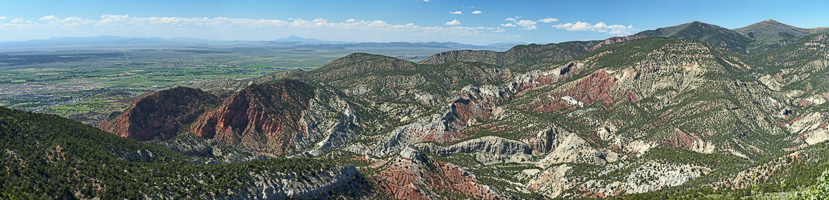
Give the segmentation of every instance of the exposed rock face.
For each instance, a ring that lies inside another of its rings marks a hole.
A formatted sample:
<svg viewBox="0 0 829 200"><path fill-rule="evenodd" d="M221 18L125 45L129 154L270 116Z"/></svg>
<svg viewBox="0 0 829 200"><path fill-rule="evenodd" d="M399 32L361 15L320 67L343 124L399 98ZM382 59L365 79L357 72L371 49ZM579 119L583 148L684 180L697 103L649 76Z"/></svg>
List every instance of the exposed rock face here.
<svg viewBox="0 0 829 200"><path fill-rule="evenodd" d="M303 110L307 110L315 94L314 88L302 82L289 80L263 84L252 85L236 94L224 102L219 108L206 114L193 124L192 132L199 136L215 139L244 150L276 156L286 154L296 146L291 140L294 132L298 132L304 136L308 133L299 126Z"/></svg>
<svg viewBox="0 0 829 200"><path fill-rule="evenodd" d="M525 91L532 91L534 88L553 84L563 79L565 79L578 72L583 67L583 63L568 63L568 64L560 66L547 70L535 70L522 74L517 75L514 77L512 82L507 85L511 93L519 93Z"/></svg>
<svg viewBox="0 0 829 200"><path fill-rule="evenodd" d="M593 45L588 50L593 51L603 46L615 43L623 42L631 40L638 39L646 37L647 36L639 35L630 35L628 36L616 37L612 37Z"/></svg>
<svg viewBox="0 0 829 200"><path fill-rule="evenodd" d="M690 180L703 175L709 173L710 169L704 167L689 165L673 165L665 164L653 161L650 161L640 167L635 171L627 176L626 182L624 183L625 193L640 193L652 191L660 189L663 187L670 187L680 185ZM648 181L641 181L637 177L648 176L652 176L657 177L657 179Z"/></svg>
<svg viewBox="0 0 829 200"><path fill-rule="evenodd" d="M473 139L444 147L439 147L434 145L422 144L418 145L420 149L440 156L446 156L454 154L473 154L477 160L486 164L505 162L520 162L529 161L532 156L530 147L522 142L511 140L493 136L487 136L485 137Z"/></svg>
<svg viewBox="0 0 829 200"><path fill-rule="evenodd" d="M530 105L534 111L542 112L558 110L574 106L582 107L599 101L605 109L610 109L610 107L618 97L614 97L610 92L616 85L616 79L603 71L594 73L578 83L570 89L558 92L553 97L552 95L548 98L544 98Z"/></svg>
<svg viewBox="0 0 829 200"><path fill-rule="evenodd" d="M525 139L524 142L528 144L532 149L532 154L537 156L538 155L543 155L553 150L559 146L561 142L560 137L573 134L559 127L552 127L545 130L538 132L535 137Z"/></svg>
<svg viewBox="0 0 829 200"><path fill-rule="evenodd" d="M673 139L666 141L667 144L674 147L679 147L687 149L701 153L713 153L715 146L692 133L687 133L681 130L677 129Z"/></svg>
<svg viewBox="0 0 829 200"><path fill-rule="evenodd" d="M487 186L479 184L477 178L472 174L453 164L445 162L432 160L424 157L416 150L407 148L401 151L400 156L395 157L384 163L382 171L369 178L379 186L378 189L394 198L401 199L441 199L450 198L442 195L448 193L460 195L474 199L501 199L498 195Z"/></svg>
<svg viewBox="0 0 829 200"><path fill-rule="evenodd" d="M471 99L475 99L477 101L481 101L481 103L486 103L491 105L504 103L510 99L512 94L509 89L501 86L488 85L478 86L469 85L461 89L460 94L462 95L467 94Z"/></svg>
<svg viewBox="0 0 829 200"><path fill-rule="evenodd" d="M382 156L392 152L398 151L408 145L423 142L436 142L441 144L451 142L462 139L466 137L461 130L471 124L475 124L477 120L485 120L491 117L491 110L486 106L465 98L459 98L452 102L446 109L443 114L436 114L407 125L401 126L385 137L385 139L373 149L373 155Z"/></svg>
<svg viewBox="0 0 829 200"><path fill-rule="evenodd" d="M238 198L249 199L315 199L327 196L333 193L344 193L349 192L355 197L370 195L368 182L359 173L354 166L348 166L344 167L340 167L335 170L324 173L319 173L314 176L303 175L298 179L299 174L280 174L280 172L273 172L276 176L269 174L262 173L253 175L253 187L248 187L246 191L237 191Z"/></svg>
<svg viewBox="0 0 829 200"><path fill-rule="evenodd" d="M596 149L589 144L582 138L575 134L565 132L561 134L557 134L552 131L546 131L539 134L546 138L540 140L544 143L543 147L553 149L543 159L538 162L546 166L562 163L587 163L597 165L604 165L606 162L605 158L607 157L606 153Z"/></svg>
<svg viewBox="0 0 829 200"><path fill-rule="evenodd" d="M177 133L189 129L185 126L191 123L210 106L214 106L220 103L219 98L201 90L184 87L178 87L160 91L149 94L139 100L130 108L115 118L101 124L99 128L123 137L142 141L153 140L165 140L176 136Z"/></svg>
<svg viewBox="0 0 829 200"><path fill-rule="evenodd" d="M320 199L334 197L340 199L360 199L371 195L371 189L368 180L364 179L357 169L352 166L343 166L324 171L320 173L310 174L288 173L277 171L261 171L245 173L241 175L245 179L240 183L248 186L240 190L229 190L221 194L214 194L210 193L196 194L190 197L202 199ZM175 198L182 194L169 190L156 190L151 193L145 195L146 198L160 199Z"/></svg>
<svg viewBox="0 0 829 200"><path fill-rule="evenodd" d="M528 182L528 189L531 191L541 193L550 198L554 198L558 197L566 190L570 189L572 186L566 175L567 171L571 168L565 164L554 167L549 168L533 179Z"/></svg>
<svg viewBox="0 0 829 200"><path fill-rule="evenodd" d="M297 132L291 140L291 143L296 145L296 149L306 149L313 157L330 151L336 148L344 146L355 139L354 129L360 124L360 116L356 109L349 103L336 94L323 88L318 90L315 97L310 104L309 109L302 111L302 117L298 124L305 129Z"/></svg>

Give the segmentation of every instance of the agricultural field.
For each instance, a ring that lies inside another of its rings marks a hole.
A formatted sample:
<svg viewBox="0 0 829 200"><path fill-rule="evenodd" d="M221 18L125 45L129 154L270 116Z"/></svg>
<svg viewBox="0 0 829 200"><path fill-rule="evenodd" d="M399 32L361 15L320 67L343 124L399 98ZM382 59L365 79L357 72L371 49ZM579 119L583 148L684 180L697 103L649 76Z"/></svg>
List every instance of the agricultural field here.
<svg viewBox="0 0 829 200"><path fill-rule="evenodd" d="M445 48L419 47L396 48L392 47L328 47L324 46L313 48L253 46L230 46L218 48L195 47L154 49L150 48L121 50L117 49L10 52L0 52L0 105L15 109L60 115L94 125L103 120L112 113L126 109L134 97L144 93L192 83L197 81L221 79L233 79L238 80L258 77L268 73L291 70L312 70L334 59L356 52L367 52L393 56L413 61L421 60L434 53L450 50Z"/></svg>

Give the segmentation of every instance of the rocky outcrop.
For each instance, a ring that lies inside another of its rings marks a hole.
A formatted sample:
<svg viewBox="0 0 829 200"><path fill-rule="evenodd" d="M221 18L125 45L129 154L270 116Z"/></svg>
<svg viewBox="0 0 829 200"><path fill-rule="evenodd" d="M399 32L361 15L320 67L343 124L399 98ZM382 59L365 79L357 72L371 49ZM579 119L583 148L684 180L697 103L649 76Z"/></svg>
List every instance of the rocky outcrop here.
<svg viewBox="0 0 829 200"><path fill-rule="evenodd" d="M333 170L314 175L284 174L280 172L261 173L252 175L252 187L248 187L244 190L234 192L234 198L251 199L316 199L334 194L339 194L343 197L357 198L369 195L370 191L368 181L363 178L354 166L346 166L342 167L338 167Z"/></svg>
<svg viewBox="0 0 829 200"><path fill-rule="evenodd" d="M615 43L623 42L631 40L638 39L646 37L647 36L639 35L627 35L629 36L616 37L612 37L592 45L593 46L588 47L589 52L590 51L595 51L595 50L604 46L609 45Z"/></svg>
<svg viewBox="0 0 829 200"><path fill-rule="evenodd" d="M450 197L444 194L451 194L473 199L501 199L498 195L487 186L478 183L479 181L475 175L453 164L441 161L432 160L424 156L418 151L411 148L406 148L401 151L399 155L392 158L383 165L377 167L382 167L381 171L369 178L379 187L377 189L390 196L397 199L445 199Z"/></svg>
<svg viewBox="0 0 829 200"><path fill-rule="evenodd" d="M547 154L544 158L539 161L539 163L545 166L553 165L563 163L585 163L597 165L603 165L607 162L606 158L609 156L605 151L599 150L593 147L586 141L577 135L572 133L566 133L562 134L557 134L546 140L550 142L550 148L553 150ZM618 159L614 157L613 160Z"/></svg>
<svg viewBox="0 0 829 200"><path fill-rule="evenodd" d="M179 197L183 195L191 198L206 199L301 199L324 199L328 198L345 199L361 199L372 195L371 187L369 181L364 178L354 166L336 166L323 170L319 170L315 173L304 173L261 170L241 173L238 184L244 185L243 189L227 189L219 193L184 193L178 190L156 190L145 192L143 197L153 199L166 199ZM210 175L196 177L200 179L210 179ZM200 180L200 182L208 182L208 180Z"/></svg>
<svg viewBox="0 0 829 200"><path fill-rule="evenodd" d="M544 69L534 70L521 74L515 76L511 82L506 85L511 93L519 93L525 91L532 91L533 88L550 85L579 72L584 67L583 63L569 63L550 69Z"/></svg>
<svg viewBox="0 0 829 200"><path fill-rule="evenodd" d="M571 88L557 92L547 98L542 98L530 105L535 112L546 112L564 109L574 106L582 107L593 104L595 102L601 103L604 108L609 110L612 105L620 96L609 93L616 85L616 79L604 71L600 71L592 74L579 82Z"/></svg>
<svg viewBox="0 0 829 200"><path fill-rule="evenodd" d="M303 111L309 108L311 99L315 96L314 88L302 82L290 80L262 84L254 84L239 92L225 101L219 108L204 115L192 126L193 133L203 137L215 139L240 149L252 152L275 156L284 155L295 148L296 144L291 143L291 139L297 131L304 136L308 133L303 130L299 123Z"/></svg>
<svg viewBox="0 0 829 200"><path fill-rule="evenodd" d="M426 152L440 156L447 156L455 154L471 154L479 161L485 164L499 163L504 162L520 162L529 161L532 156L532 151L529 146L519 141L510 140L494 136L487 136L485 137L472 139L448 146L442 147L425 143L416 145L420 149Z"/></svg>
<svg viewBox="0 0 829 200"><path fill-rule="evenodd" d="M354 129L360 124L360 115L353 106L333 91L323 88L318 90L315 97L310 104L309 109L302 111L302 117L299 122L303 129L295 134L291 141L298 149L303 149L311 155L316 156L346 145L355 139Z"/></svg>
<svg viewBox="0 0 829 200"><path fill-rule="evenodd" d="M681 130L676 129L676 133L671 140L666 141L667 144L673 147L678 147L690 150L701 153L713 153L716 147L709 141L706 141L702 138L692 133L687 133Z"/></svg>
<svg viewBox="0 0 829 200"><path fill-rule="evenodd" d="M485 120L492 116L490 107L466 98L457 98L444 110L443 114L435 114L418 120L412 123L397 128L372 149L373 154L379 156L383 156L391 152L398 151L409 145L424 142L435 142L443 144L463 139L467 137L461 130L465 129L469 125L476 124L478 120Z"/></svg>
<svg viewBox="0 0 829 200"><path fill-rule="evenodd" d="M566 177L567 172L570 168L566 164L553 167L549 168L533 179L528 182L527 188L531 191L543 194L549 198L555 198L561 196L563 192L573 187Z"/></svg>
<svg viewBox="0 0 829 200"><path fill-rule="evenodd" d="M486 104L493 105L500 104L506 102L510 99L512 94L507 87L491 85L487 85L477 86L469 85L462 88L459 95L468 95L469 98Z"/></svg>
<svg viewBox="0 0 829 200"><path fill-rule="evenodd" d="M535 137L524 139L523 141L529 145L532 149L532 154L537 156L546 154L556 148L560 144L559 137L572 134L572 133L558 127L552 127L545 130L538 132Z"/></svg>
<svg viewBox="0 0 829 200"><path fill-rule="evenodd" d="M220 103L219 98L201 90L183 87L174 88L151 93L140 99L131 107L118 116L99 125L100 129L113 133L122 137L143 141L152 140L166 140L174 137L180 132L188 130L187 125L191 123L209 107L214 106Z"/></svg>

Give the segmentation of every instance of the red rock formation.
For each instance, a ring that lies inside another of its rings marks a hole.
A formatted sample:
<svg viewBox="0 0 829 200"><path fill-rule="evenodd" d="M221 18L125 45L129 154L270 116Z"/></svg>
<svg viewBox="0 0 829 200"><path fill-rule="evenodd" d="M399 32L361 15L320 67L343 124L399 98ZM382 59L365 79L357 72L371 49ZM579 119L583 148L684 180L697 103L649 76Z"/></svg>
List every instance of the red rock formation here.
<svg viewBox="0 0 829 200"><path fill-rule="evenodd" d="M586 106L598 102L602 104L605 109L609 109L612 104L616 101L617 97L610 94L612 88L616 86L616 79L604 71L599 71L578 82L574 87L566 90L557 92L548 99L535 102L531 105L534 111L539 112L546 112L573 107L574 105L562 100L561 97L568 96L572 97L576 100L582 102Z"/></svg>
<svg viewBox="0 0 829 200"><path fill-rule="evenodd" d="M626 93L626 98L631 101L631 102L636 103L639 101L639 97L636 93L632 91L628 91L627 95Z"/></svg>
<svg viewBox="0 0 829 200"><path fill-rule="evenodd" d="M664 142L673 147L679 147L687 149L689 149L693 148L694 141L695 142L701 139L700 138L692 134L686 133L684 131L677 129L675 134L671 140L666 141Z"/></svg>
<svg viewBox="0 0 829 200"><path fill-rule="evenodd" d="M574 63L569 63L566 67L561 70L558 74L552 73L540 73L531 75L530 81L524 82L519 82L515 83L515 87L518 92L515 96L520 96L528 92L536 90L542 86L551 85L556 82L564 79L568 78L574 74L578 74L581 70L581 66Z"/></svg>
<svg viewBox="0 0 829 200"><path fill-rule="evenodd" d="M485 186L477 183L478 181L474 176L462 170L458 167L450 163L439 161L427 161L429 164L414 162L406 158L397 158L370 179L378 186L378 189L396 199L431 199L426 194L433 194L423 190L427 190L440 194L438 191L462 195L474 199L499 199L501 198L494 194Z"/></svg>
<svg viewBox="0 0 829 200"><path fill-rule="evenodd" d="M216 139L241 149L274 156L283 155L291 150L293 146L290 142L293 131L305 134L299 123L302 111L308 109L310 100L314 98L314 87L298 81L280 81L271 83L252 85L234 95L223 103L219 108L202 116L192 127L193 133L203 137Z"/></svg>
<svg viewBox="0 0 829 200"><path fill-rule="evenodd" d="M193 122L199 115L203 113L205 108L209 106L216 105L220 102L219 98L197 89L182 87L175 88L146 94L131 107L120 115L99 125L100 129L113 133L119 136L142 141L151 140L165 140L176 136L178 132L186 131L187 127L185 125Z"/></svg>
<svg viewBox="0 0 829 200"><path fill-rule="evenodd" d="M491 115L489 107L483 104L467 99L458 99L453 102L451 106L453 110L457 114L460 119L462 123L464 123L474 118L476 119L487 120Z"/></svg>

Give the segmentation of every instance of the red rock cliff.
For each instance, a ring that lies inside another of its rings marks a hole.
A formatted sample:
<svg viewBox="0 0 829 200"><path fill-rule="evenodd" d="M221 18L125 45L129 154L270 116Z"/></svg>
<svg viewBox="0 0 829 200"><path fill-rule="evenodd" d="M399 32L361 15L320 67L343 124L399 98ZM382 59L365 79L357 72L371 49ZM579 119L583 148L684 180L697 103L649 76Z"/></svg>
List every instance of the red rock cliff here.
<svg viewBox="0 0 829 200"><path fill-rule="evenodd" d="M315 95L314 87L298 81L287 80L283 81L252 85L232 96L223 103L219 108L204 115L192 126L193 133L203 137L216 139L241 149L274 156L283 155L291 150L294 145L290 141L293 133L305 134L300 127L300 120L302 111L308 109L310 101Z"/></svg>
<svg viewBox="0 0 829 200"><path fill-rule="evenodd" d="M174 88L151 93L138 100L134 105L118 116L99 125L100 129L113 133L119 136L142 141L153 140L165 140L176 136L176 134L187 128L186 124L192 123L199 115L203 113L206 107L220 104L219 98L210 94L197 89L182 87Z"/></svg>

